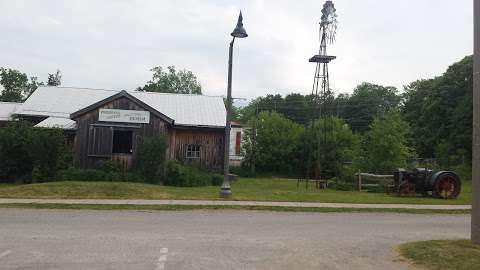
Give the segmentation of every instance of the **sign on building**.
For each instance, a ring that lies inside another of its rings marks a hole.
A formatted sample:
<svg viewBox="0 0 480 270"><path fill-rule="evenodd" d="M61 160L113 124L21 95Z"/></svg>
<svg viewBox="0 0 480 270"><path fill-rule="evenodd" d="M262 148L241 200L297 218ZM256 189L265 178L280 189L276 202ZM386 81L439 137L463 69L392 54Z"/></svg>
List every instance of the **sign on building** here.
<svg viewBox="0 0 480 270"><path fill-rule="evenodd" d="M134 123L141 123L148 124L150 121L150 112L148 111L125 110L114 109L99 109L99 121L107 122L111 122Z"/></svg>

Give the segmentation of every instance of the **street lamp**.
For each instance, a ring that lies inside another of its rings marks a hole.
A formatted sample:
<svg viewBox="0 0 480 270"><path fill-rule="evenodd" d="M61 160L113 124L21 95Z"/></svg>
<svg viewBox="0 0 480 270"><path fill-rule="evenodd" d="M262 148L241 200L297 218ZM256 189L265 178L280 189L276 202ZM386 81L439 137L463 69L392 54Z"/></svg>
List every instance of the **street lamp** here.
<svg viewBox="0 0 480 270"><path fill-rule="evenodd" d="M225 138L224 171L224 180L222 186L221 185L220 197L225 198L231 197L232 193L230 183L229 164L230 137L231 123L230 119L231 115L232 99L232 65L233 47L235 38L244 38L249 37L245 30L243 26L243 17L240 11L237 24L231 35L233 38L230 44L229 49L228 72L227 98L226 107L227 112L226 119Z"/></svg>

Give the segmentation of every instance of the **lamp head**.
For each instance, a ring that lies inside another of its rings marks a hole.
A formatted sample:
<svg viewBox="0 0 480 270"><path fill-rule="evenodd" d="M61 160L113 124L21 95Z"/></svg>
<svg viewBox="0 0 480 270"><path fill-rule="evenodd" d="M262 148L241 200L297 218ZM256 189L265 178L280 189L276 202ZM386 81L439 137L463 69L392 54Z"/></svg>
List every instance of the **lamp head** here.
<svg viewBox="0 0 480 270"><path fill-rule="evenodd" d="M246 31L243 26L243 17L241 11L240 12L239 17L237 23L237 25L231 34L231 36L235 37L236 38L244 38L248 37L248 34L246 32Z"/></svg>

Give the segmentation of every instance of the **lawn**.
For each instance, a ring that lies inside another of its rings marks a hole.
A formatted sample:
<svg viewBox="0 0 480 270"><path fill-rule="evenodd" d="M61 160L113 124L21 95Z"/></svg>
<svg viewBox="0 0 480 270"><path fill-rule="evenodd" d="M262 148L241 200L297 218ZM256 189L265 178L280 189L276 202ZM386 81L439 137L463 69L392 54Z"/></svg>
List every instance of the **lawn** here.
<svg viewBox="0 0 480 270"><path fill-rule="evenodd" d="M135 183L113 182L52 182L50 183L19 185L0 185L0 198L30 198L71 199L168 199L219 200L219 187L208 187L186 188L172 187ZM306 190L304 186L297 188L296 181L281 179L241 179L232 185L233 196L231 200L281 201L306 202L349 203L382 204L471 204L471 182L463 182L461 197L456 200L446 200L418 197L398 197L380 193L374 193L350 191L322 190Z"/></svg>
<svg viewBox="0 0 480 270"><path fill-rule="evenodd" d="M433 270L464 270L479 269L480 265L480 246L474 245L469 240L458 240L456 241L431 241L408 243L400 246L399 249L400 254L411 261L414 265Z"/></svg>

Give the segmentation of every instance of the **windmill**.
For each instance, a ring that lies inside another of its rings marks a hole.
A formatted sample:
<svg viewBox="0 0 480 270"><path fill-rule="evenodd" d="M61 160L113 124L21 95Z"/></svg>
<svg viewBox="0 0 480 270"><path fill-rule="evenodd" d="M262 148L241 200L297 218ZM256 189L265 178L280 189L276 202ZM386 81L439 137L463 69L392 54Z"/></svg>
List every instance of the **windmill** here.
<svg viewBox="0 0 480 270"><path fill-rule="evenodd" d="M305 141L306 145L305 150L308 160L306 166L306 180L308 188L308 181L312 175L311 171L313 168L313 176L317 183L317 187L321 187L320 182L327 174L331 174L325 166L322 166L321 162L324 158L329 137L333 134L333 119L331 111L327 106L328 99L333 94L330 89L328 64L337 57L333 56L327 54L327 44L334 44L337 28L337 16L335 7L332 1L326 1L323 7L321 20L319 26L319 35L320 45L318 53L308 60L309 62L316 63L314 78L312 89L313 109L310 118L310 134L314 134L315 125L314 124L317 119L323 119L322 132L323 138L316 136L308 141ZM312 152L313 144L317 144L316 151Z"/></svg>

